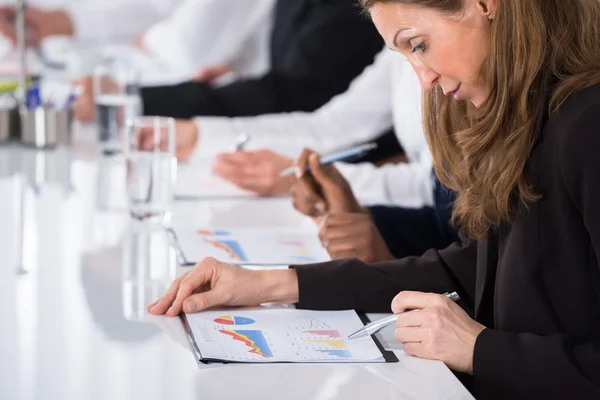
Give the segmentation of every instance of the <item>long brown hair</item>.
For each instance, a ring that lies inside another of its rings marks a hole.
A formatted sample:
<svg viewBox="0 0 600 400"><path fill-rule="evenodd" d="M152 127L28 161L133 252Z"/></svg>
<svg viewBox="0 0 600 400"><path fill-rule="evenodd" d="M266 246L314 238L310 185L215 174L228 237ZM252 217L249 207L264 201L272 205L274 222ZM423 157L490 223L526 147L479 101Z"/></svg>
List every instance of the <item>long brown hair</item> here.
<svg viewBox="0 0 600 400"><path fill-rule="evenodd" d="M471 105L443 95L439 86L423 94L423 115L425 132L433 156L436 173L443 183L457 192L457 199L454 206L454 218L469 237L484 239L489 228L502 222L511 220L519 203L527 204L540 197L526 180L525 174L528 160L532 150L537 123L545 113L554 114L573 93L600 82L600 0L499 0L495 19L491 21L489 53L481 69L481 73L490 90L487 100L477 109ZM446 13L457 13L462 10L464 0L360 0L366 10L376 3L399 3L435 8Z"/></svg>

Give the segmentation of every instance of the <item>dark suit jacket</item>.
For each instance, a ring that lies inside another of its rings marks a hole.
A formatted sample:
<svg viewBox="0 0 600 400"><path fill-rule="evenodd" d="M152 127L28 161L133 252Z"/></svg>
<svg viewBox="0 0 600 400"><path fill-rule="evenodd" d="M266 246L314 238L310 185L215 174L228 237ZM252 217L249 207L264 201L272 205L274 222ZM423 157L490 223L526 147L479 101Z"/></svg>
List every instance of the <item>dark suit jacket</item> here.
<svg viewBox="0 0 600 400"><path fill-rule="evenodd" d="M369 207L369 211L376 226L393 256L398 259L410 256L419 256L431 249L442 249L447 247L451 244L460 240L456 229L451 222L452 204L454 200L454 193L444 186L436 179L434 193L435 207L411 208L402 207L374 206Z"/></svg>
<svg viewBox="0 0 600 400"><path fill-rule="evenodd" d="M370 20L362 16L354 0L278 0L275 12L275 21L271 42L271 71L262 78L243 80L217 89L200 83L189 82L173 86L151 87L143 88L141 92L144 105L144 114L188 118L195 116L249 116L271 113L298 111L314 111L334 96L345 91L352 80L362 72L364 68L373 62L375 54L383 48L383 42Z"/></svg>
<svg viewBox="0 0 600 400"><path fill-rule="evenodd" d="M490 231L487 243L470 242L463 246L455 245L441 251L430 251L422 256L368 266L355 260L333 261L327 264L297 267L300 292L299 307L314 309L356 309L366 311L389 311L392 298L401 290L415 290L441 293L456 290L475 310L475 318L488 327L477 339L474 356L474 382L476 398L537 399L600 399L600 156L600 84L572 96L559 112L544 123L531 155L528 170L528 180L544 198L518 210L512 223Z"/></svg>

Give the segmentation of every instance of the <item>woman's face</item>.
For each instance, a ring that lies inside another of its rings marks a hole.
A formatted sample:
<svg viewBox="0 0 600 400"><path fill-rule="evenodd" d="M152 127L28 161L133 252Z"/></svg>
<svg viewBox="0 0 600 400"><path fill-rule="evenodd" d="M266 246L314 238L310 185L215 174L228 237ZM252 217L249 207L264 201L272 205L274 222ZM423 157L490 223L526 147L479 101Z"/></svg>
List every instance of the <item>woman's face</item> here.
<svg viewBox="0 0 600 400"><path fill-rule="evenodd" d="M424 90L429 90L439 85L445 94L460 100L470 101L478 108L488 96L488 88L480 76L480 69L489 49L489 26L496 10L495 1L484 2L473 0L465 0L464 9L456 15L448 15L432 8L394 3L376 3L370 10L373 21L389 48L403 54L411 64L418 76Z"/></svg>

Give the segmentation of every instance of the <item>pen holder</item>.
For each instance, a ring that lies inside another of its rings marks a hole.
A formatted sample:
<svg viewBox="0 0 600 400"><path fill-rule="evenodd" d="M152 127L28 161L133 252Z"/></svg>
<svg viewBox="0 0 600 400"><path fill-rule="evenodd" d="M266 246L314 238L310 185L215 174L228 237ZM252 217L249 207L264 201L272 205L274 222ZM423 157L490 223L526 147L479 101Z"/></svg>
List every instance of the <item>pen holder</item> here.
<svg viewBox="0 0 600 400"><path fill-rule="evenodd" d="M21 141L26 144L39 148L50 148L59 145L66 145L70 143L73 121L72 112L69 110L51 110L40 107L35 109L26 109L21 111Z"/></svg>
<svg viewBox="0 0 600 400"><path fill-rule="evenodd" d="M5 142L13 138L20 138L20 118L19 113L17 108L0 108L0 143Z"/></svg>

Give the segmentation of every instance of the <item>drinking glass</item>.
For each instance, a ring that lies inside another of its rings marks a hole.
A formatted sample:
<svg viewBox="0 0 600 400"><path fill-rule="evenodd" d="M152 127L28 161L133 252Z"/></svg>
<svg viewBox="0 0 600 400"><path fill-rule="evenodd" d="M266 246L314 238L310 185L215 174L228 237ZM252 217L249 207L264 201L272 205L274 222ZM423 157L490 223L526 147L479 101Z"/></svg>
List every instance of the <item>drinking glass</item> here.
<svg viewBox="0 0 600 400"><path fill-rule="evenodd" d="M167 234L162 225L144 221L138 221L132 220L130 223L128 232L123 241L123 274L122 285L124 317L130 321L144 321L147 315L146 305L157 300L166 290L176 276L177 268L177 261L175 251L171 246Z"/></svg>
<svg viewBox="0 0 600 400"><path fill-rule="evenodd" d="M170 210L173 200L173 193L177 169L177 161L175 155L175 120L171 118L159 117L144 117L130 120L126 122L125 150L127 190L130 214L138 220L151 219L161 219L166 221L170 215Z"/></svg>
<svg viewBox="0 0 600 400"><path fill-rule="evenodd" d="M120 153L121 147L121 139L126 121L139 116L142 110L142 104L139 92L139 75L138 71L130 67L116 64L112 65L100 65L94 69L93 79L94 99L96 110L96 120L98 127L98 138L101 150L107 155Z"/></svg>

